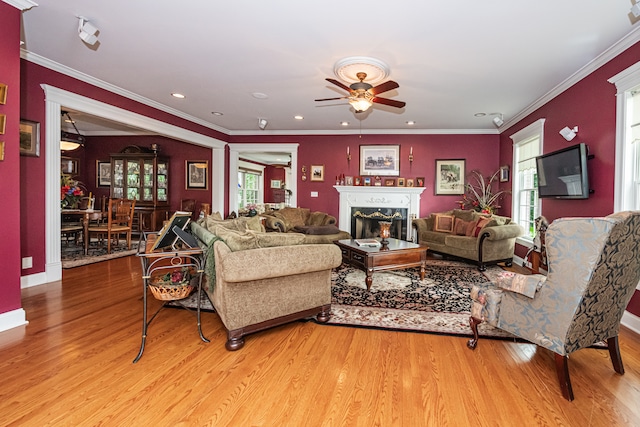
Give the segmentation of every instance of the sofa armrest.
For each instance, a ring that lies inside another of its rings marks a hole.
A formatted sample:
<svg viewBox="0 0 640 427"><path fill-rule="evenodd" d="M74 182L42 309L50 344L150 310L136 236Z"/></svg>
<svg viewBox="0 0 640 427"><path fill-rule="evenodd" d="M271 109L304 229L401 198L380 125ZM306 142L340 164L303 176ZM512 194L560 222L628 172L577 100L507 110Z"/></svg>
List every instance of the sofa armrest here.
<svg viewBox="0 0 640 427"><path fill-rule="evenodd" d="M342 263L342 253L339 247L333 244L323 245L309 244L290 246L281 246L232 252L224 242L219 241L214 244L217 276L226 282L245 282L320 271L337 267Z"/></svg>
<svg viewBox="0 0 640 427"><path fill-rule="evenodd" d="M417 218L413 220L412 226L416 231L416 243L420 243L419 239L421 234L426 231L432 231L432 227L431 223L430 218Z"/></svg>
<svg viewBox="0 0 640 427"><path fill-rule="evenodd" d="M503 225L486 227L482 229L481 234L488 234L485 239L493 241L513 238L516 238L524 234L523 228L519 224L513 223Z"/></svg>
<svg viewBox="0 0 640 427"><path fill-rule="evenodd" d="M286 225L283 220L274 216L268 215L261 216L265 219L264 226L267 231L283 232L287 232Z"/></svg>

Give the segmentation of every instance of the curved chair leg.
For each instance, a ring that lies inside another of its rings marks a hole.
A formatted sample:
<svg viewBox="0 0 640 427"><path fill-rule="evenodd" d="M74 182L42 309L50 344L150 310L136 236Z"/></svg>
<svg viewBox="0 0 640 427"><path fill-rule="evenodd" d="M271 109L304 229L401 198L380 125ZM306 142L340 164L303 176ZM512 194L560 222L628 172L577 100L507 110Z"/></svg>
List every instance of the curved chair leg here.
<svg viewBox="0 0 640 427"><path fill-rule="evenodd" d="M225 348L229 351L235 351L240 349L244 346L245 342L244 338L241 336L237 337L229 337L226 343L225 344Z"/></svg>
<svg viewBox="0 0 640 427"><path fill-rule="evenodd" d="M574 397L570 380L568 366L568 356L563 356L555 353L555 361L557 374L561 389L563 397L571 402L574 398Z"/></svg>
<svg viewBox="0 0 640 427"><path fill-rule="evenodd" d="M331 316L330 306L326 306L324 307L323 307L321 312L317 314L316 319L318 323L327 323Z"/></svg>
<svg viewBox="0 0 640 427"><path fill-rule="evenodd" d="M610 338L607 341L608 348L611 360L615 371L619 374L624 374L624 369L621 357L618 340L618 336Z"/></svg>
<svg viewBox="0 0 640 427"><path fill-rule="evenodd" d="M471 316L469 319L470 326L472 330L473 335L472 339L468 340L467 345L469 349L473 350L477 347L479 336L478 332L478 328L477 328L480 323L482 323L482 320L475 318Z"/></svg>

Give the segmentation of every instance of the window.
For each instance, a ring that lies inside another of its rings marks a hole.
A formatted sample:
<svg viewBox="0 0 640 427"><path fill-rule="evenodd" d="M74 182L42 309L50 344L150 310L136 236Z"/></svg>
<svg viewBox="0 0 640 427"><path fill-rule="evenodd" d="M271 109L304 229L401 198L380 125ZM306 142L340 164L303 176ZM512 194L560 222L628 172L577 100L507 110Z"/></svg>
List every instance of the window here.
<svg viewBox="0 0 640 427"><path fill-rule="evenodd" d="M616 96L617 102L616 113L617 117L616 130L616 163L614 197L614 210L616 211L640 209L640 62L618 74L608 81L616 85L617 92Z"/></svg>
<svg viewBox="0 0 640 427"><path fill-rule="evenodd" d="M261 202L260 193L261 174L259 172L242 169L238 171L238 210L242 209L249 204L257 204Z"/></svg>
<svg viewBox="0 0 640 427"><path fill-rule="evenodd" d="M545 119L540 119L511 136L513 143L513 152L512 209L512 220L524 228L525 232L523 237L524 241L532 242L535 235L535 220L541 213L541 204L538 195L536 165L535 158L542 154L544 123Z"/></svg>

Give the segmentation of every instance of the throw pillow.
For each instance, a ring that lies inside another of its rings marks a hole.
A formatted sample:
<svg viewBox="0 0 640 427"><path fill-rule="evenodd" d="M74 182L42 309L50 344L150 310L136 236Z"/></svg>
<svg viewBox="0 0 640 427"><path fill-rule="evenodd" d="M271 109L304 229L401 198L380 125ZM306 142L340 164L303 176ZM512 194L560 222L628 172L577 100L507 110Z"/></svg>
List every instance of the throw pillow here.
<svg viewBox="0 0 640 427"><path fill-rule="evenodd" d="M330 216L326 213L317 211L318 212L311 212L307 223L305 223L312 226L316 226L325 225L325 221L328 220L328 216Z"/></svg>
<svg viewBox="0 0 640 427"><path fill-rule="evenodd" d="M279 216L283 217L290 226L291 227L306 225L310 214L310 209L302 208L285 208L278 211Z"/></svg>
<svg viewBox="0 0 640 427"><path fill-rule="evenodd" d="M474 226L472 236L474 237L478 237L481 231L491 220L492 219L483 217L478 219Z"/></svg>
<svg viewBox="0 0 640 427"><path fill-rule="evenodd" d="M453 232L454 226L454 216L445 214L435 214L434 231L449 233Z"/></svg>
<svg viewBox="0 0 640 427"><path fill-rule="evenodd" d="M248 217L240 217L235 219L221 220L217 220L210 216L206 220L206 228L210 231L214 233L217 228L221 227L240 231L245 230L264 231L262 227L260 216Z"/></svg>
<svg viewBox="0 0 640 427"><path fill-rule="evenodd" d="M336 226L331 224L329 225L320 225L298 226L294 227L294 231L305 234L312 235L325 235L336 234L340 232L339 228Z"/></svg>
<svg viewBox="0 0 640 427"><path fill-rule="evenodd" d="M471 221L466 221L460 218L455 218L454 227L454 234L455 234L459 236L465 236L468 228L471 223Z"/></svg>
<svg viewBox="0 0 640 427"><path fill-rule="evenodd" d="M231 251L237 251L270 247L298 245L304 241L305 235L297 233L268 233L258 232L251 230L244 230L242 231L223 228L221 227L217 229L218 235L227 245Z"/></svg>

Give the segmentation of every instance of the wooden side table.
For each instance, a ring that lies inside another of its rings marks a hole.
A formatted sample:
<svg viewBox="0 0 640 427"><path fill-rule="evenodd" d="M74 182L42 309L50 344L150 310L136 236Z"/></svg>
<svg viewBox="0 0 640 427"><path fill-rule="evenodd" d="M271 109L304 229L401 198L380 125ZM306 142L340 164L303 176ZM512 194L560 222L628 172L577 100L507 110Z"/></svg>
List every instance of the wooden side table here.
<svg viewBox="0 0 640 427"><path fill-rule="evenodd" d="M137 255L141 259L143 284L143 312L142 339L139 353L133 361L135 364L142 356L145 346L148 328L150 324L159 313L170 302L176 302L187 310L192 311L192 309L181 304L179 299L167 299L148 321L148 295L150 279L155 276L169 273L177 269L191 269L195 271L197 283L197 304L196 313L198 333L203 342L211 342L203 334L201 324L201 308L202 276L206 260L202 247L165 251L150 251L159 233L142 232Z"/></svg>

